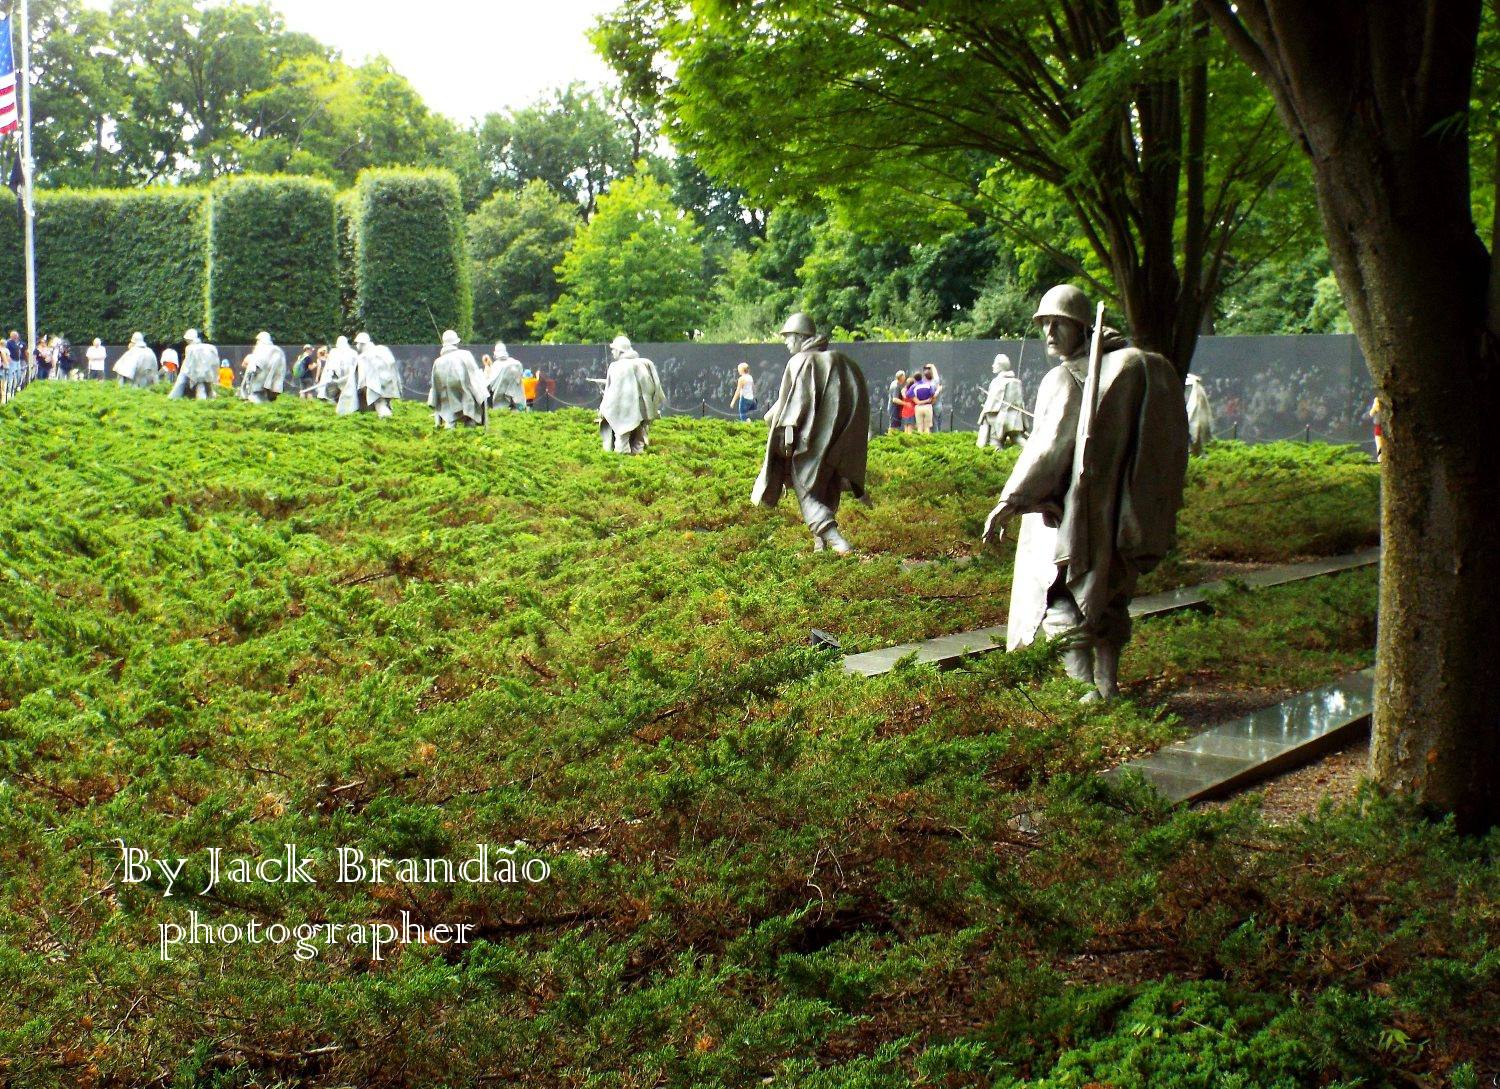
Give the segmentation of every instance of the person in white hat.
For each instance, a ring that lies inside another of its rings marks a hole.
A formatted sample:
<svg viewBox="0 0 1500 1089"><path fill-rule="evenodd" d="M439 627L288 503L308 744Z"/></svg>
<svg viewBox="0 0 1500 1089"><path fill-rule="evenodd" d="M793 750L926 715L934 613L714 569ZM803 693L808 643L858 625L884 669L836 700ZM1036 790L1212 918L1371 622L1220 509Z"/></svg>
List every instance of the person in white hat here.
<svg viewBox="0 0 1500 1089"><path fill-rule="evenodd" d="M90 379L101 380L105 378L105 364L108 350L103 346L100 338L95 337L85 354Z"/></svg>

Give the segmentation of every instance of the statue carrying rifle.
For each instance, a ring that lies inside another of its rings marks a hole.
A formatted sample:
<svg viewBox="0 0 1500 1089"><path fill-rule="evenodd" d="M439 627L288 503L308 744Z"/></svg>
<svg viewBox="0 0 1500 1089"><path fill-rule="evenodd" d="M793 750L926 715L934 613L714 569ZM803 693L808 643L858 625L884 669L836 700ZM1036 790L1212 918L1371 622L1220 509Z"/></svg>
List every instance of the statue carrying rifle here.
<svg viewBox="0 0 1500 1089"><path fill-rule="evenodd" d="M1187 424L1180 377L1166 358L1131 347L1122 335L1103 326L1103 307L1093 314L1081 290L1062 284L1046 292L1033 319L1043 328L1048 353L1058 364L1041 380L1032 432L984 529L985 541L999 542L1011 517L1022 515L1008 625L1008 648L1031 643L1038 635L1068 638L1063 662L1069 675L1094 686L1085 699L1111 698L1118 692L1118 659L1132 629L1128 609L1139 576L1155 567L1172 545L1187 463Z"/></svg>

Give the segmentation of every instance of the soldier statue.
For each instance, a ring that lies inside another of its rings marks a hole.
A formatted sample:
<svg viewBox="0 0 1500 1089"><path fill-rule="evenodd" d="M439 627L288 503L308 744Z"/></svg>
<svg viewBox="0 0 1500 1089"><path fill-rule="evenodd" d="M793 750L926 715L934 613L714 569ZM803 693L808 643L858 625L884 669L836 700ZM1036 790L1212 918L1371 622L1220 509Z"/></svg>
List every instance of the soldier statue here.
<svg viewBox="0 0 1500 1089"><path fill-rule="evenodd" d="M1212 408L1200 377L1195 374L1189 374L1186 379L1184 389L1184 396L1188 422L1190 451L1193 456L1202 456L1206 444L1212 439Z"/></svg>
<svg viewBox="0 0 1500 1089"><path fill-rule="evenodd" d="M813 535L815 551L830 550L842 556L853 551L837 525L837 511L845 490L868 505L865 484L869 423L869 405L865 379L857 363L842 352L828 350L826 337L819 336L812 321L800 312L790 315L781 332L791 357L782 376L778 398L766 415L770 428L764 461L751 495L752 502L775 507L787 486L795 493L803 519Z"/></svg>
<svg viewBox="0 0 1500 1089"><path fill-rule="evenodd" d="M1011 444L1024 445L1027 426L1022 383L1012 368L1008 355L1000 353L994 357L993 368L994 378L989 386L986 399L979 416L977 446L982 449L990 445L1001 450Z"/></svg>
<svg viewBox="0 0 1500 1089"><path fill-rule="evenodd" d="M156 385L159 375L159 368L157 356L147 345L142 333L134 332L131 337L128 348L113 365L113 372L119 376L119 386L150 387Z"/></svg>
<svg viewBox="0 0 1500 1089"><path fill-rule="evenodd" d="M654 362L638 355L627 336L620 334L610 345L612 361L607 371L599 412L600 434L604 450L628 454L641 454L649 443L649 423L662 415L666 400Z"/></svg>
<svg viewBox="0 0 1500 1089"><path fill-rule="evenodd" d="M353 374L345 384L340 396L337 409L339 416L360 412L373 412L381 418L393 416L391 401L400 399L402 391L401 372L393 355L386 346L374 344L366 331L356 334L354 344L359 350Z"/></svg>
<svg viewBox="0 0 1500 1089"><path fill-rule="evenodd" d="M192 397L196 399L210 399L217 396L220 363L217 348L213 345L202 342L197 329L187 329L184 334L185 348L177 378L169 397L174 398Z"/></svg>
<svg viewBox="0 0 1500 1089"><path fill-rule="evenodd" d="M252 403L263 403L274 401L282 392L286 374L286 357L283 349L273 343L270 333L263 331L257 334L255 346L244 361L239 397Z"/></svg>
<svg viewBox="0 0 1500 1089"><path fill-rule="evenodd" d="M523 384L522 364L509 355L507 347L502 341L494 345L492 361L487 379L490 405L496 408L506 407L515 411L525 410L527 406Z"/></svg>
<svg viewBox="0 0 1500 1089"><path fill-rule="evenodd" d="M451 328L442 334L441 350L433 364L428 402L434 413L434 425L452 429L457 422L467 426L481 426L486 423L489 391L483 373L471 352L461 347L459 335Z"/></svg>
<svg viewBox="0 0 1500 1089"><path fill-rule="evenodd" d="M1108 699L1118 692L1118 659L1132 629L1128 609L1139 576L1161 561L1173 542L1187 462L1187 430L1180 376L1165 358L1129 346L1124 337L1103 325L1079 289L1063 284L1045 293L1033 319L1043 328L1048 353L1058 364L1041 380L1032 432L984 529L985 541L999 540L1010 517L1024 515L1016 556L1008 632L1010 650L1037 637L1067 636L1064 664L1069 675L1094 686L1084 699Z"/></svg>

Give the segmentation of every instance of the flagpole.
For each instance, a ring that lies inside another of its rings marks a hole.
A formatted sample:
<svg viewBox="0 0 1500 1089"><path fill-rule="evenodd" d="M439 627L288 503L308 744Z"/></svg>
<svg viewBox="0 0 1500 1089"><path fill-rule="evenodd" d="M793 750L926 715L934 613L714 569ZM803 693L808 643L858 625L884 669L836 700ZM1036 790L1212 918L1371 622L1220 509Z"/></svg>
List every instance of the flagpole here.
<svg viewBox="0 0 1500 1089"><path fill-rule="evenodd" d="M27 328L27 357L25 365L28 376L35 365L35 354L37 343L34 220L33 168L30 121L29 14L28 0L21 0L21 66L20 81L22 117L22 161L25 238Z"/></svg>

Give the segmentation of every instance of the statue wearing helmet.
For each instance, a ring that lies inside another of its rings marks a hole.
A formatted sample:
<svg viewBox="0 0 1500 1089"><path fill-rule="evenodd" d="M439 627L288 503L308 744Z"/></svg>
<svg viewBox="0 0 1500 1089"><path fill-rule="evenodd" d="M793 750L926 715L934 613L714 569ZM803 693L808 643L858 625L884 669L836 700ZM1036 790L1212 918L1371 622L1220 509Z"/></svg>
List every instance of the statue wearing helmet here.
<svg viewBox="0 0 1500 1089"><path fill-rule="evenodd" d="M1180 376L1165 358L1133 348L1114 329L1091 329L1095 322L1082 291L1064 284L1045 293L1035 316L1057 365L1041 380L1032 432L984 529L985 541L999 540L1010 517L1023 515L1016 557L1008 630L1008 650L1032 642L1039 632L1045 637L1067 636L1064 664L1069 675L1093 685L1085 700L1115 696L1119 655L1130 633L1129 605L1139 575L1154 568L1172 545L1187 463L1187 424Z"/></svg>
<svg viewBox="0 0 1500 1089"><path fill-rule="evenodd" d="M169 396L173 398L183 398L190 395L197 399L209 399L217 396L220 361L218 350L214 345L202 342L196 329L188 329L184 334L185 348L177 379Z"/></svg>
<svg viewBox="0 0 1500 1089"><path fill-rule="evenodd" d="M263 331L257 335L255 347L245 359L242 384L239 393L240 397L252 403L263 403L275 400L282 391L286 373L286 360L284 350L273 343L270 333Z"/></svg>
<svg viewBox="0 0 1500 1089"><path fill-rule="evenodd" d="M309 393L322 400L336 404L357 366L358 354L351 346L347 336L341 335L336 338L335 346L329 351L319 374L318 382Z"/></svg>
<svg viewBox="0 0 1500 1089"><path fill-rule="evenodd" d="M612 362L607 369L598 416L602 446L605 451L632 455L644 452L649 440L649 423L662 415L667 400L654 363L638 354L627 337L621 333L609 345Z"/></svg>
<svg viewBox="0 0 1500 1089"><path fill-rule="evenodd" d="M1024 446L1027 430L1027 414L1024 409L1024 393L1021 381L1013 369L1008 355L1001 353L996 355L993 364L994 377L988 389L986 399L979 415L977 445L980 449L992 446L1001 450L1013 443Z"/></svg>
<svg viewBox="0 0 1500 1089"><path fill-rule="evenodd" d="M521 411L527 408L523 380L523 369L521 363L509 355L506 345L502 341L494 344L492 364L487 380L491 407L507 407L514 411Z"/></svg>
<svg viewBox="0 0 1500 1089"><path fill-rule="evenodd" d="M844 353L828 350L826 338L819 336L812 321L803 313L793 313L780 331L792 356L783 375L777 400L767 415L770 431L762 468L752 491L752 502L775 507L788 484L796 496L804 520L814 536L814 551L830 550L846 556L853 550L837 526L837 512L843 491L868 504L865 481L869 424L869 406L865 380L858 364Z"/></svg>
<svg viewBox="0 0 1500 1089"><path fill-rule="evenodd" d="M460 346L460 338L454 330L443 332L440 352L432 366L428 404L434 411L434 425L452 429L457 422L469 426L480 426L486 424L489 392L484 375L472 353Z"/></svg>
<svg viewBox="0 0 1500 1089"><path fill-rule="evenodd" d="M368 333L361 331L356 335L354 343L359 350L351 377L344 384L336 410L340 416L362 412L373 412L381 418L393 416L391 401L401 399L402 385L400 368L388 347L374 343Z"/></svg>
<svg viewBox="0 0 1500 1089"><path fill-rule="evenodd" d="M1212 439L1212 411L1208 396L1199 375L1188 374L1185 381L1184 396L1189 429L1190 453L1194 456L1202 456L1206 444Z"/></svg>
<svg viewBox="0 0 1500 1089"><path fill-rule="evenodd" d="M114 364L113 370L119 377L119 385L123 386L150 387L155 385L159 376L159 365L155 353L147 346L143 334L136 332L131 337L128 348Z"/></svg>

